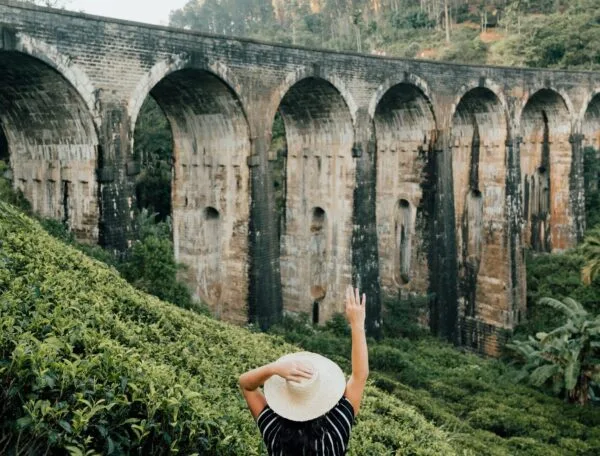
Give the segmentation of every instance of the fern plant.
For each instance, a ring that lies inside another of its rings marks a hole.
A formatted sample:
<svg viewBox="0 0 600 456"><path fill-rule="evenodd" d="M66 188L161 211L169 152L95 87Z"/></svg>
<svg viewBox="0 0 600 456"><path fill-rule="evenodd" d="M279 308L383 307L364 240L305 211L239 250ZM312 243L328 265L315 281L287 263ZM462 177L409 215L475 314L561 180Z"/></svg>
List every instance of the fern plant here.
<svg viewBox="0 0 600 456"><path fill-rule="evenodd" d="M563 325L547 333L543 332L537 333L535 337L530 336L527 341L514 341L506 346L518 353L523 365L517 380L527 380L535 386L548 385L556 394L563 394L569 402L585 405L594 397L594 388L600 381L600 316L594 317L586 311L580 303L568 297L561 301L553 298L542 298L539 303L551 307L565 316L566 320Z"/></svg>

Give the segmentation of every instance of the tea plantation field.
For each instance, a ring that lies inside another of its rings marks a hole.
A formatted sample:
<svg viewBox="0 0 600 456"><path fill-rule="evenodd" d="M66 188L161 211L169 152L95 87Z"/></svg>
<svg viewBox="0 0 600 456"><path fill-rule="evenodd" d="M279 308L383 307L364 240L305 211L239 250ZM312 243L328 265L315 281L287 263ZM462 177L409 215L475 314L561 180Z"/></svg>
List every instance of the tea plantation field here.
<svg viewBox="0 0 600 456"><path fill-rule="evenodd" d="M263 454L259 435L238 391L237 378L243 371L299 348L286 343L279 337L253 333L164 303L131 287L114 270L49 236L38 223L0 201L0 454L72 454L168 454L253 455ZM457 455L449 434L431 424L416 409L382 390L370 385L351 442L350 455Z"/></svg>

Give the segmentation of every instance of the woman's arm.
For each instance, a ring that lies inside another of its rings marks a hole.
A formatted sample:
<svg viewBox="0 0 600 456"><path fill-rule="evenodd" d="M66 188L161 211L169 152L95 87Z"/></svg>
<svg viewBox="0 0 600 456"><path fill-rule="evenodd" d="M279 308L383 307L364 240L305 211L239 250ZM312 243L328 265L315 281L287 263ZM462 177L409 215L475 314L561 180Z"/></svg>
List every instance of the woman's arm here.
<svg viewBox="0 0 600 456"><path fill-rule="evenodd" d="M364 293L362 296L362 301L358 288L354 290L349 286L346 291L346 316L351 328L352 350L351 356L352 360L352 373L346 387L345 395L351 403L354 409L355 416L358 414L366 381L369 373L368 354L365 331L366 297Z"/></svg>
<svg viewBox="0 0 600 456"><path fill-rule="evenodd" d="M278 375L287 380L292 381L298 381L303 378L311 378L312 374L312 370L298 362L292 361L277 361L257 368L240 375L239 384L243 395L255 420L267 404L263 393L259 388L273 375Z"/></svg>

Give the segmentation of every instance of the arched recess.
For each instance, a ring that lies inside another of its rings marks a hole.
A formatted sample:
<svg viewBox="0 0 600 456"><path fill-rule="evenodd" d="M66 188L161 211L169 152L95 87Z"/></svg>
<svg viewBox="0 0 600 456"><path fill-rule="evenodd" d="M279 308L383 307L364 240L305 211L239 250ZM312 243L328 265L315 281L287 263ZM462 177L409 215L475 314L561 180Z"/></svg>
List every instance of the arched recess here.
<svg viewBox="0 0 600 456"><path fill-rule="evenodd" d="M399 290L424 293L428 290L429 276L427 256L424 245L428 231L429 215L425 209L427 195L423 192L430 185L426 171L436 129L436 122L430 100L416 85L401 83L389 89L383 96L375 108L374 127L377 147L376 166L376 180L378 239L381 283L384 293L397 296Z"/></svg>
<svg viewBox="0 0 600 456"><path fill-rule="evenodd" d="M571 247L574 241L573 218L570 197L570 176L572 160L572 148L569 141L571 132L570 114L564 99L556 92L550 89L541 89L530 97L521 114L520 125L522 140L520 147L520 163L522 183L524 228L523 240L526 245L537 252L549 252L555 249L561 250Z"/></svg>
<svg viewBox="0 0 600 456"><path fill-rule="evenodd" d="M352 155L354 132L350 111L343 97L333 85L320 78L309 77L298 82L290 88L281 101L279 110L284 122L287 148L285 198L285 221L282 226L280 263L284 310L311 313L315 301L319 301L319 321L326 321L333 313L342 311L343 297L340 285L351 282L351 252L353 196L355 177L355 161Z"/></svg>
<svg viewBox="0 0 600 456"><path fill-rule="evenodd" d="M175 258L188 267L182 274L196 296L208 304L215 314L228 320L242 323L247 321L248 274L249 172L247 161L250 151L249 127L239 98L225 82L215 75L205 70L187 68L170 73L157 83L149 93L156 101L168 119L172 131L173 143L172 217Z"/></svg>
<svg viewBox="0 0 600 456"><path fill-rule="evenodd" d="M17 51L0 51L0 127L3 132L14 188L20 190L31 203L33 210L40 215L62 221L81 241L94 242L98 241L99 211L96 173L99 157L98 138L92 115L79 92L55 69L38 59Z"/></svg>
<svg viewBox="0 0 600 456"><path fill-rule="evenodd" d="M597 214L596 204L597 196L600 189L600 172L597 171L597 167L590 166L590 160L594 160L597 164L600 157L600 93L596 93L591 99L587 106L585 106L586 110L583 116L582 126L583 142L584 149L583 154L585 177L584 179L586 207L586 224L588 229L597 224L600 219Z"/></svg>
<svg viewBox="0 0 600 456"><path fill-rule="evenodd" d="M497 95L490 88L478 87L467 92L461 99L454 113L452 123L453 150L452 157L457 249L459 257L459 315L469 317L476 317L492 324L504 324L503 312L508 308L508 292L510 277L508 231L509 222L506 201L507 158L506 147L508 132L506 113Z"/></svg>
<svg viewBox="0 0 600 456"><path fill-rule="evenodd" d="M584 136L584 145L592 147L597 150L600 150L600 93L596 93L592 98L587 106L583 119L582 126L582 133Z"/></svg>

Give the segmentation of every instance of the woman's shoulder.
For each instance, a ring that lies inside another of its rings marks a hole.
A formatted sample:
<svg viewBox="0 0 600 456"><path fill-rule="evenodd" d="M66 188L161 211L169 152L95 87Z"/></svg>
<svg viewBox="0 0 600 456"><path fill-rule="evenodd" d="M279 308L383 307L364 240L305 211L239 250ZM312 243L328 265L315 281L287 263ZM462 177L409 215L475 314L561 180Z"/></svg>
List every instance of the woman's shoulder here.
<svg viewBox="0 0 600 456"><path fill-rule="evenodd" d="M342 410L353 418L354 418L355 414L354 413L354 409L349 399L344 395L340 400L336 406L336 408L340 408L340 410Z"/></svg>
<svg viewBox="0 0 600 456"><path fill-rule="evenodd" d="M351 403L347 397L343 396L333 408L328 412L327 412L326 416L332 416L336 417L336 422L340 422L348 428L352 427L354 423L354 410Z"/></svg>
<svg viewBox="0 0 600 456"><path fill-rule="evenodd" d="M260 430L262 431L264 427L274 419L279 418L279 417L267 404L256 418L256 422Z"/></svg>

